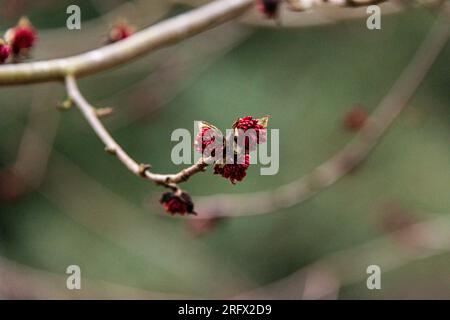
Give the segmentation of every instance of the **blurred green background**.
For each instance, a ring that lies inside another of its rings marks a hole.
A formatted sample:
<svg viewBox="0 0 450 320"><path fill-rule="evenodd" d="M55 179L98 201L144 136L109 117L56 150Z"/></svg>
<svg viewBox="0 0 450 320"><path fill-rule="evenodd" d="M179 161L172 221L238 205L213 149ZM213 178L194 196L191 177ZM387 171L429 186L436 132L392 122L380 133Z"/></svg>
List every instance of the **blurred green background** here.
<svg viewBox="0 0 450 320"><path fill-rule="evenodd" d="M386 235L385 218L399 212L414 222L448 215L450 208L450 160L449 133L450 45L447 45L411 102L373 152L358 169L312 199L290 208L267 215L224 220L204 236L195 236L185 220L164 215L157 201L163 190L130 174L120 163L103 152L103 146L76 109L60 113L55 108L56 102L65 99L64 87L57 83L0 88L0 163L4 172L16 159L24 132L31 121L43 132L57 126L48 165L38 186L17 197L4 196L0 205L0 255L19 264L60 276L53 286L56 293L47 295L34 290L29 296L45 298L62 295L73 297L79 294L65 291L65 271L68 264L80 265L85 281L101 281L144 290L192 297L211 298L231 296L271 283L336 252L355 247L383 236L395 243L396 239ZM354 135L343 128L343 117L357 103L370 112L388 91L418 47L435 20L435 12L421 8L412 8L400 14L382 16L382 31L368 31L363 20L346 21L331 25L305 28L261 28L229 24L116 69L80 80L81 91L96 106L114 106L116 113L103 121L123 147L138 161L149 162L157 172L173 172L182 169L170 162L171 132L178 127L193 130L193 120L206 120L221 128L229 128L237 117L271 115L270 128L280 129L280 172L274 176L259 176L259 166L251 166L247 179L235 186L208 171L195 177L183 186L192 196L265 190L287 183L307 173L345 145ZM55 32L52 28L64 28L68 1L40 1L39 5L25 2L22 7L2 15L0 29L5 30L26 13L41 34L33 60L76 53L101 45L102 33L91 31L88 19L93 21L119 5L118 1L77 1L82 9L82 31ZM450 253L443 253L403 265L383 273L382 290L367 290L365 265L361 265L358 282L343 283L337 297L346 299L411 298L450 298ZM189 7L160 1L159 7L140 18L148 24L182 12ZM20 182L2 175L2 190L7 194ZM104 290L91 297L112 297L111 291ZM118 288L115 296L126 298L131 295ZM1 1L2 11L9 1Z"/></svg>

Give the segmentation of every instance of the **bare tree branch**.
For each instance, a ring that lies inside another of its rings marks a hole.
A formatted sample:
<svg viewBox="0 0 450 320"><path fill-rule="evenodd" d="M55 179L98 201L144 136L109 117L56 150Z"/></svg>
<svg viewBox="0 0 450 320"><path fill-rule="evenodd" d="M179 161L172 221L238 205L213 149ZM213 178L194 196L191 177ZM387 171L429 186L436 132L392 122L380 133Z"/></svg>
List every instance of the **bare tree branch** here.
<svg viewBox="0 0 450 320"><path fill-rule="evenodd" d="M136 175L152 181L158 184L169 187L176 188L175 184L186 181L193 175L204 170L208 165L208 159L202 159L201 157L197 163L175 174L158 174L150 171L150 165L142 164L137 163L134 159L130 157L108 132L99 119L95 108L91 105L87 101L80 92L75 79L72 75L66 76L66 85L68 94L71 100L76 104L91 127L100 139L105 145L105 150L109 153L115 156L132 172Z"/></svg>
<svg viewBox="0 0 450 320"><path fill-rule="evenodd" d="M81 54L65 58L34 62L4 65L0 66L0 85L11 84L20 84L59 80L70 74L79 77L99 72L120 65L149 52L175 43L221 24L242 14L253 5L254 0L216 0L214 2L149 27L128 38L113 44Z"/></svg>

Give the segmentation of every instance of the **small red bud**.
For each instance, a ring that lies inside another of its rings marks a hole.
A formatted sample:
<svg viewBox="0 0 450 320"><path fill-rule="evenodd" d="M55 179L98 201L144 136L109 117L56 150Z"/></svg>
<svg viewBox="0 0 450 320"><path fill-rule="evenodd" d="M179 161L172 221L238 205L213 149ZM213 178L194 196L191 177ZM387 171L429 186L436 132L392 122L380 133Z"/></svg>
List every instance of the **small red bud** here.
<svg viewBox="0 0 450 320"><path fill-rule="evenodd" d="M36 31L30 22L26 17L22 17L19 21L16 27L10 29L6 32L5 37L6 41L8 42L12 49L12 53L16 56L26 56L35 44L37 40L37 33Z"/></svg>
<svg viewBox="0 0 450 320"><path fill-rule="evenodd" d="M251 129L255 131L251 134L246 136L245 142L246 150L251 150L251 151L255 149L257 144L264 143L266 140L267 133L266 126L267 128L268 117L264 117L260 119L253 118L252 116L247 116L243 118L239 118L233 125L233 128L236 129L236 135L238 135L241 129L244 133Z"/></svg>
<svg viewBox="0 0 450 320"><path fill-rule="evenodd" d="M11 47L4 42L4 41L0 39L0 64L1 64L5 63L9 56L10 56L11 52Z"/></svg>
<svg viewBox="0 0 450 320"><path fill-rule="evenodd" d="M215 142L215 138L212 133L212 129L208 127L203 127L199 133L196 137L194 142L195 150L201 153L205 150L207 146Z"/></svg>
<svg viewBox="0 0 450 320"><path fill-rule="evenodd" d="M129 37L135 33L135 28L126 21L122 19L119 19L111 28L108 35L108 43L112 43L125 39Z"/></svg>
<svg viewBox="0 0 450 320"><path fill-rule="evenodd" d="M219 129L213 125L205 121L201 121L199 124L199 129L200 131L195 138L194 142L194 146L196 151L203 154L208 146L212 145L210 149L211 156L215 156L216 151L220 153L223 152L224 148L223 141L223 137ZM218 139L216 144L216 138Z"/></svg>
<svg viewBox="0 0 450 320"><path fill-rule="evenodd" d="M197 215L194 211L194 205L192 201L190 195L185 192L179 190L174 192L167 192L162 195L160 202L168 213L173 214L171 215L178 214L183 215L188 214L192 214Z"/></svg>
<svg viewBox="0 0 450 320"><path fill-rule="evenodd" d="M257 5L260 12L264 14L267 18L271 18L272 19L276 17L278 13L281 0L258 0Z"/></svg>
<svg viewBox="0 0 450 320"><path fill-rule="evenodd" d="M231 184L236 184L236 182L241 181L246 177L246 172L250 165L250 158L249 154L245 154L244 163L241 164L237 163L237 159L234 159L234 163L215 164L214 169L214 174L219 174L223 177L230 180Z"/></svg>
<svg viewBox="0 0 450 320"><path fill-rule="evenodd" d="M352 131L358 131L363 127L366 122L368 118L368 115L366 111L362 108L357 106L358 107L355 107L346 114L344 120L344 126L347 130Z"/></svg>

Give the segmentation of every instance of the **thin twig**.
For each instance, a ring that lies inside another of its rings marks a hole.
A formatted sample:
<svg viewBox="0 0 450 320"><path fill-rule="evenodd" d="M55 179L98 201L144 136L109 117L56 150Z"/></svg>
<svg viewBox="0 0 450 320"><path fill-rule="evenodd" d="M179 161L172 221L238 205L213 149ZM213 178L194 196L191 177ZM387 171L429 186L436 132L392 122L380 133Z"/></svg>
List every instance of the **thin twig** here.
<svg viewBox="0 0 450 320"><path fill-rule="evenodd" d="M279 187L273 190L244 194L231 195L227 194L199 197L195 199L197 211L203 219L205 215L215 217L222 216L226 217L265 214L284 208L296 205L310 198L336 182L364 160L399 114L405 108L448 40L450 33L449 6L444 5L434 26L410 62L371 116L369 120L352 141L332 157L305 176L288 184Z"/></svg>
<svg viewBox="0 0 450 320"><path fill-rule="evenodd" d="M176 184L186 181L192 176L199 172L204 171L208 164L208 159L200 158L197 163L175 174L159 174L151 172L151 165L140 164L130 157L114 139L99 120L96 110L83 96L79 90L74 76L68 75L66 78L66 84L67 92L71 100L76 104L91 127L100 139L105 145L105 150L109 153L115 156L132 172L136 175L152 181L158 184L173 188L176 188Z"/></svg>
<svg viewBox="0 0 450 320"><path fill-rule="evenodd" d="M165 46L173 44L237 17L242 14L253 5L254 0L217 0L211 3L159 23L142 30L131 37L107 46L81 54L65 58L34 62L4 65L0 66L0 85L33 83L37 82L62 80L69 74L79 77L96 73L126 63L137 57Z"/></svg>

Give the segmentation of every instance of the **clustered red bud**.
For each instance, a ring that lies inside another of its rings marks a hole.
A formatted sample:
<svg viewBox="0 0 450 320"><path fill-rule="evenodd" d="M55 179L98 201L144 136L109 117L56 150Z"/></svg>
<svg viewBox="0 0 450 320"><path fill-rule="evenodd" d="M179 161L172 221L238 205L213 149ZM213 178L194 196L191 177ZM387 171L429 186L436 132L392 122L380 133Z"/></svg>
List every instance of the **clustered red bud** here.
<svg viewBox="0 0 450 320"><path fill-rule="evenodd" d="M113 25L109 32L108 37L108 43L112 43L125 39L129 37L135 33L135 29L134 26L128 24L128 22L124 20L120 19Z"/></svg>
<svg viewBox="0 0 450 320"><path fill-rule="evenodd" d="M11 52L11 47L4 42L4 41L0 39L0 64L1 64L5 63L9 56L10 56Z"/></svg>
<svg viewBox="0 0 450 320"><path fill-rule="evenodd" d="M256 145L266 141L266 130L268 122L268 115L259 119L248 116L242 118L238 118L233 125L234 133L226 138L234 140L238 144L233 144L233 150L227 151L226 146L230 144L226 141L216 147L216 137L223 137L219 129L204 121L200 123L200 131L196 137L194 144L196 151L203 153L207 147L215 143L214 148L210 153L214 157L217 150L222 153L224 157L216 162L214 166L214 174L218 174L225 178L230 180L233 184L244 179L246 175L247 170L250 165L250 157L249 152L254 150ZM240 134L245 134L245 141L240 140ZM241 146L240 143L245 143L245 146Z"/></svg>
<svg viewBox="0 0 450 320"><path fill-rule="evenodd" d="M367 112L362 108L358 106L356 106L345 115L344 122L344 126L347 130L352 131L359 131L365 124L367 120L368 116Z"/></svg>
<svg viewBox="0 0 450 320"><path fill-rule="evenodd" d="M205 121L199 122L199 132L195 138L194 144L195 150L201 153L203 157L210 157L204 154L212 145L211 156L214 157L214 174L218 174L227 179L233 184L243 180L247 174L247 170L250 165L250 154L251 148L247 147L249 141L245 147L239 147L242 139L238 139L238 134L245 133L245 137L250 139L255 147L258 144L266 141L266 130L269 117L266 116L259 119L248 116L243 118L239 118L233 125L234 130L227 134L227 138L225 142L223 136L219 129ZM193 210L193 202L188 194L178 189L172 192L165 192L159 202L164 206L165 210L171 214L178 214L182 215L189 214L196 214ZM232 146L232 150L225 149L230 145ZM207 230L210 224L205 224ZM238 141L237 145L233 142ZM219 154L214 154L219 151Z"/></svg>
<svg viewBox="0 0 450 320"><path fill-rule="evenodd" d="M185 192L178 190L174 192L167 192L162 195L160 202L168 213L173 214L171 215L178 214L182 215L189 214L196 214L194 211L194 206L191 197Z"/></svg>
<svg viewBox="0 0 450 320"><path fill-rule="evenodd" d="M250 158L249 154L245 154L243 163L239 163L235 154L234 163L228 163L222 164L216 163L214 167L214 174L219 174L223 177L230 180L231 184L236 184L236 182L241 181L246 177L246 172L250 165Z"/></svg>
<svg viewBox="0 0 450 320"><path fill-rule="evenodd" d="M265 15L267 17L272 19L276 17L278 13L281 0L258 0L258 3L257 3L259 11Z"/></svg>
<svg viewBox="0 0 450 320"><path fill-rule="evenodd" d="M255 149L257 144L264 143L266 140L266 131L267 121L268 117L264 117L261 119L255 119L251 116L246 116L245 118L240 118L233 124L233 128L237 131L237 137L239 134L239 130L241 130L245 133L249 130L253 130L250 135L246 135L245 140L245 149L251 151Z"/></svg>
<svg viewBox="0 0 450 320"><path fill-rule="evenodd" d="M203 126L201 130L197 136L196 136L194 144L196 151L203 153L207 146L213 143L214 143L215 139L214 135L212 133L213 130L209 127Z"/></svg>
<svg viewBox="0 0 450 320"><path fill-rule="evenodd" d="M223 154L224 149L223 138L222 134L219 129L205 121L199 122L199 129L200 131L195 138L194 143L195 150L200 153L204 154L208 146L211 146L207 151L207 157L216 155L216 151Z"/></svg>
<svg viewBox="0 0 450 320"><path fill-rule="evenodd" d="M34 28L30 22L26 17L22 17L19 21L16 27L10 29L5 33L5 38L12 50L13 55L16 57L22 56L26 56L35 44L37 40L37 32Z"/></svg>

